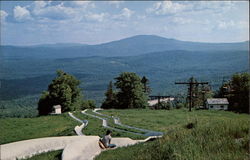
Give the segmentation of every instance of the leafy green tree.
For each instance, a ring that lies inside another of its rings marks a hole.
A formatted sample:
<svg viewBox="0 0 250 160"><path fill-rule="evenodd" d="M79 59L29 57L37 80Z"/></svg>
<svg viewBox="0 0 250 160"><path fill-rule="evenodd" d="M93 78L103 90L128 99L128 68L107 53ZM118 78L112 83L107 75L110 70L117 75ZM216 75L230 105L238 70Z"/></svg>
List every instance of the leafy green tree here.
<svg viewBox="0 0 250 160"><path fill-rule="evenodd" d="M83 96L80 87L79 89L80 81L75 78L75 77L60 70L58 71L57 72L57 76L48 87L48 91L44 92L41 97L38 104L39 115L44 115L50 113L52 110L53 105L61 104L62 108L62 112L76 110L80 109L82 102L82 100Z"/></svg>
<svg viewBox="0 0 250 160"><path fill-rule="evenodd" d="M149 95L151 91L150 87L149 86L149 81L144 75L142 79L141 78L141 82L143 85L143 89L144 93L148 94Z"/></svg>
<svg viewBox="0 0 250 160"><path fill-rule="evenodd" d="M115 87L119 89L119 90L117 94L117 99L118 101L117 108L144 108L148 106L147 99L147 97L143 90L143 86L141 82L141 78L135 73L129 72L122 72L116 79Z"/></svg>
<svg viewBox="0 0 250 160"><path fill-rule="evenodd" d="M106 98L102 104L101 107L102 108L106 109L111 108L115 108L116 104L117 104L116 95L114 91L113 90L113 84L111 80L108 86L107 90L105 94Z"/></svg>
<svg viewBox="0 0 250 160"><path fill-rule="evenodd" d="M215 97L221 97L228 98L229 102L229 110L240 112L249 113L249 104L250 86L250 74L248 73L237 73L239 74L234 74L231 79L231 80L228 81L223 83L220 88Z"/></svg>
<svg viewBox="0 0 250 160"><path fill-rule="evenodd" d="M82 107L81 108L82 110L87 109L95 109L96 107L95 101L93 100L84 100L82 103Z"/></svg>
<svg viewBox="0 0 250 160"><path fill-rule="evenodd" d="M193 106L195 107L204 106L205 104L205 102L207 98L211 98L213 95L213 93L209 86L209 85L204 84L202 85L199 85L197 84L193 86L192 90ZM190 80L190 82L199 82L193 77L191 77ZM189 102L189 97L188 100Z"/></svg>
<svg viewBox="0 0 250 160"><path fill-rule="evenodd" d="M248 73L242 73L240 74L235 74L233 75L229 85L227 97L228 97L230 105L230 109L233 110L240 112L249 113L249 103L250 85L250 74Z"/></svg>

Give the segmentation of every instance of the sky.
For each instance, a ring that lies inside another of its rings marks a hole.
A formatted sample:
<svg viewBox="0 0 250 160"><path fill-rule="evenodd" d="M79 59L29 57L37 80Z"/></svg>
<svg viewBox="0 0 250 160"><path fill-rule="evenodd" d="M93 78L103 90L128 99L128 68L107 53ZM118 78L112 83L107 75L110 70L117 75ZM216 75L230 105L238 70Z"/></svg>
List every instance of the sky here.
<svg viewBox="0 0 250 160"><path fill-rule="evenodd" d="M95 44L103 43L137 35L156 35L164 37L187 41L204 42L239 42L249 40L249 1L55 1L1 1L0 11L1 25L1 45L29 45L55 43L72 43Z"/></svg>

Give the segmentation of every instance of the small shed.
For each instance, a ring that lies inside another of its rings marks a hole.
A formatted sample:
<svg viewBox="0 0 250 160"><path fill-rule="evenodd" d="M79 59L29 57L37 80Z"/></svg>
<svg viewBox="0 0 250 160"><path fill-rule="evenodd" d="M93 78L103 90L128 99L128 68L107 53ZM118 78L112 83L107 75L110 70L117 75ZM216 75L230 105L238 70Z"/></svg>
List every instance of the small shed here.
<svg viewBox="0 0 250 160"><path fill-rule="evenodd" d="M61 114L62 113L61 110L61 105L55 105L54 107L53 105L54 112L52 113L57 114Z"/></svg>
<svg viewBox="0 0 250 160"><path fill-rule="evenodd" d="M208 98L206 102L206 108L208 109L223 110L227 110L228 108L229 103L227 98Z"/></svg>

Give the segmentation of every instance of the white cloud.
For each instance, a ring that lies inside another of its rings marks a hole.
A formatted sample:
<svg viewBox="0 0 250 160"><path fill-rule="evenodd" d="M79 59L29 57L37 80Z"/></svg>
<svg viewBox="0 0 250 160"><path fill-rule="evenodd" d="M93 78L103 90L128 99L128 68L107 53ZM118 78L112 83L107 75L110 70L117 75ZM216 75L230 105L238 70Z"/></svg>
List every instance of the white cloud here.
<svg viewBox="0 0 250 160"><path fill-rule="evenodd" d="M191 2L187 1L177 2L168 1L164 1L162 2L158 2L154 3L152 7L147 9L146 8L147 13L152 13L158 15L166 15L173 14L190 12L209 11L221 13L221 12L228 11L235 7L236 3L237 2L229 1L195 1Z"/></svg>
<svg viewBox="0 0 250 160"><path fill-rule="evenodd" d="M193 3L193 5L192 9L196 11L200 11L200 10L202 11L207 10L220 11L220 12L232 9L232 8L236 6L235 5L236 2L230 1L198 1L195 3Z"/></svg>
<svg viewBox="0 0 250 160"><path fill-rule="evenodd" d="M30 20L32 19L30 14L29 10L26 9L26 7L16 6L15 7L13 11L14 13L14 18L18 21L23 21Z"/></svg>
<svg viewBox="0 0 250 160"><path fill-rule="evenodd" d="M96 14L92 13L88 13L90 14L85 15L85 17L87 20L94 21L102 22L107 15L108 17L108 14L104 13Z"/></svg>
<svg viewBox="0 0 250 160"><path fill-rule="evenodd" d="M137 18L141 20L145 20L146 18L146 16L144 15L137 15Z"/></svg>
<svg viewBox="0 0 250 160"><path fill-rule="evenodd" d="M227 29L235 26L235 22L232 20L228 21L218 21L218 28L221 29Z"/></svg>
<svg viewBox="0 0 250 160"><path fill-rule="evenodd" d="M170 14L174 14L185 10L188 9L189 5L185 5L180 3L168 1L164 1L162 2L158 2L154 3L152 8L148 8L147 11L149 13L153 13L157 15L163 15Z"/></svg>
<svg viewBox="0 0 250 160"><path fill-rule="evenodd" d="M242 29L246 28L249 29L249 21L239 21L237 25L237 27L239 27L240 29L244 28Z"/></svg>
<svg viewBox="0 0 250 160"><path fill-rule="evenodd" d="M130 19L130 18L134 13L135 12L127 8L123 8L121 11L121 13L113 16L114 19L118 19L122 20L126 19Z"/></svg>
<svg viewBox="0 0 250 160"><path fill-rule="evenodd" d="M179 17L175 17L172 19L172 23L173 22L177 24L189 24L193 22L193 20L191 19Z"/></svg>
<svg viewBox="0 0 250 160"><path fill-rule="evenodd" d="M34 2L35 8L42 8L49 4L49 2L41 1L36 1Z"/></svg>
<svg viewBox="0 0 250 160"><path fill-rule="evenodd" d="M45 5L43 4L38 7L35 7L33 11L33 14L36 16L44 18L60 20L71 18L76 14L76 10L70 7L65 7L63 3L61 3L57 5L50 5L45 7Z"/></svg>
<svg viewBox="0 0 250 160"><path fill-rule="evenodd" d="M117 8L121 7L120 6L121 3L122 5L123 1L109 1L108 3L115 6Z"/></svg>
<svg viewBox="0 0 250 160"><path fill-rule="evenodd" d="M122 16L127 17L125 18L130 18L131 16L131 15L135 12L127 8L123 8L121 15Z"/></svg>
<svg viewBox="0 0 250 160"><path fill-rule="evenodd" d="M62 2L59 4L53 4L49 2L40 1L36 1L33 8L32 13L36 19L39 19L39 22L50 22L59 20L61 22L67 22L71 21L78 22L82 21L84 19L94 21L102 21L105 16L104 14L97 14L89 12L88 13L88 9L95 8L95 3L94 3L90 1L68 1Z"/></svg>
<svg viewBox="0 0 250 160"><path fill-rule="evenodd" d="M4 22L5 20L8 15L8 13L3 10L0 10L0 18L1 22Z"/></svg>
<svg viewBox="0 0 250 160"><path fill-rule="evenodd" d="M70 2L71 6L75 7L86 8L88 7L95 8L95 3L94 3L91 1L72 1Z"/></svg>

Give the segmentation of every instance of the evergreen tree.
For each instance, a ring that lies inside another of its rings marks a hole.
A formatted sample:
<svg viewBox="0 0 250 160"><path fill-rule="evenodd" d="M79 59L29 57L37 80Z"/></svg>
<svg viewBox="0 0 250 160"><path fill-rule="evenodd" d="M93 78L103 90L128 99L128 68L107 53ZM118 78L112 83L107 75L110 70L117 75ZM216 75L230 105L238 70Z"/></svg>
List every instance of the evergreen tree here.
<svg viewBox="0 0 250 160"><path fill-rule="evenodd" d="M115 85L119 90L117 94L118 105L116 106L119 108L144 108L148 106L147 100L147 96L146 95L143 91L143 86L141 82L141 78L135 73L127 72L123 72L116 78L116 82Z"/></svg>
<svg viewBox="0 0 250 160"><path fill-rule="evenodd" d="M102 103L101 108L107 109L110 108L115 108L116 103L117 105L116 99L116 95L113 90L113 84L111 80L108 86L107 90L105 94L106 98L104 102Z"/></svg>
<svg viewBox="0 0 250 160"><path fill-rule="evenodd" d="M49 93L48 91L44 91L41 96L38 103L38 109L39 115L46 115L52 112L52 110L51 101L49 97Z"/></svg>
<svg viewBox="0 0 250 160"><path fill-rule="evenodd" d="M59 103L62 107L62 112L75 110L80 109L80 108L82 104L82 100L83 96L79 87L80 81L75 78L75 77L64 72L59 70L58 72L57 70L57 76L48 87L48 91L44 92L41 97L38 104L39 115L44 115L50 113L52 110L53 105L58 105Z"/></svg>
<svg viewBox="0 0 250 160"><path fill-rule="evenodd" d="M143 84L143 88L144 94L145 92L148 96L150 94L151 90L149 86L149 81L144 75L142 79L141 78L141 83Z"/></svg>

